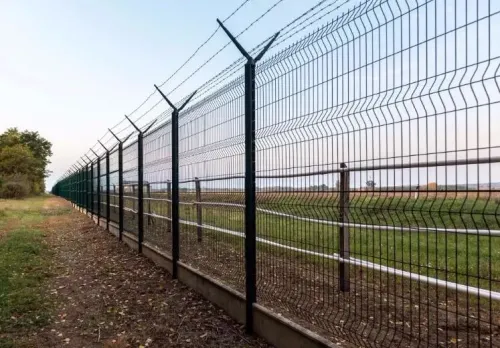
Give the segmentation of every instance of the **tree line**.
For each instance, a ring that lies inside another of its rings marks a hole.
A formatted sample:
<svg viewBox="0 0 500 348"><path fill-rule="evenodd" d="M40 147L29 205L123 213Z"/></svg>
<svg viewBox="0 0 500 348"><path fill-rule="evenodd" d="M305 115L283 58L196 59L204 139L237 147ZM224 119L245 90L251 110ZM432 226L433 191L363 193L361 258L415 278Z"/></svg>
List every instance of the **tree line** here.
<svg viewBox="0 0 500 348"><path fill-rule="evenodd" d="M21 132L16 128L10 128L0 135L0 198L21 198L31 194L39 194L45 192L45 179L49 174L47 167L50 162L49 159L52 154L52 144L37 132L26 130Z"/></svg>

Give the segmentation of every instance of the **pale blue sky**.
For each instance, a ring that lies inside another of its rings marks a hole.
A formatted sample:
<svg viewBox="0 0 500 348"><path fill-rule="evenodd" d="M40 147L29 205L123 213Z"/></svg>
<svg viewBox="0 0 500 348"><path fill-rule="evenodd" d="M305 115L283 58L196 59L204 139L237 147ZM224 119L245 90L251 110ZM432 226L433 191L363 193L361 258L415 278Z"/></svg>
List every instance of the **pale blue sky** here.
<svg viewBox="0 0 500 348"><path fill-rule="evenodd" d="M217 27L216 18L225 18L244 0L188 1L52 1L5 1L0 4L0 131L14 126L36 130L53 142L52 174L47 183L47 188L111 127L123 120L123 114L132 112L154 89L153 83L161 84ZM258 112L259 127L271 126L282 118L292 119L309 113L300 109L309 105L309 93L333 95L338 99L316 97L315 103L333 111L333 104L359 97L365 92L388 88L393 77L400 85L414 80L414 86L439 87L423 77L438 75L445 83L441 85L441 100L419 99L420 104L399 113L405 126L388 140L380 141L382 135L351 131L340 137L342 146L336 149L337 155L359 161L399 155L406 156L440 150L461 151L460 156L478 156L499 155L500 139L491 135L500 126L497 114L500 92L493 81L498 80L499 46L491 44L490 35L498 32L499 2L482 0L468 2L464 0L436 0L423 7L424 0L399 1L405 4L400 10L397 0L391 0L392 8L382 6L368 15L373 23L384 22L382 11L404 11L419 8L377 31L349 44L353 51L357 46L359 53L350 55L342 48L329 47L331 54L322 56L320 61L311 60L302 70L325 64L336 66L336 76L321 74L322 84L313 79L295 78L303 90L294 100L303 102L287 111L285 103L279 112L274 112L275 103L268 103L268 113L263 109ZM342 122L334 119L313 125L314 116L308 115L309 123L301 125L301 131L290 129L287 137L281 132L259 140L265 142L288 139L290 145L272 148L259 157L258 162L268 169L282 170L293 162L296 167L322 166L332 163L331 140L333 133L324 134L327 122ZM226 24L233 33L238 33L278 2L267 15L240 38L245 47L251 48L318 2L298 0L250 0ZM438 178L444 175L436 171L420 170L413 175L395 180L402 183L435 181L451 183L500 181L498 163L473 175L476 169L460 170L451 178ZM169 96L175 103L241 56L231 44L209 64ZM207 46L173 79L162 88L167 94L229 40L220 29ZM274 51L283 48L360 1L329 0L330 7L321 14L340 7L291 40L282 42ZM345 98L353 87L342 86L348 79L343 77L347 67L361 66L371 59L374 63L357 75L359 91L353 90L350 97ZM141 121L141 125L159 115L166 107L160 96L156 95L131 118L137 118L160 100L159 105ZM392 52L418 43L418 47L386 60L387 67L376 57L392 57ZM483 108L453 113L463 107L484 104L487 95L492 109ZM376 115L349 115L352 122L376 121ZM427 121L422 116L430 110L452 112ZM493 152L462 152L479 147L494 147ZM358 49L369 41L375 44L363 55ZM366 145L370 139L381 144L377 152ZM446 145L442 136L444 118L448 120ZM429 138L411 136L418 129ZM226 137L232 135L221 127L219 136ZM327 39L309 49L320 50ZM211 169L221 171L220 162ZM394 180L376 177L377 182ZM363 173L374 177L386 174ZM494 15L491 20L484 18L489 13ZM455 27L459 30L442 35ZM315 81L315 88L305 87ZM482 85L480 76L488 80ZM269 94L276 87L269 85ZM421 117L421 122L409 121ZM463 87L453 89L458 83ZM289 122L290 127L299 123Z"/></svg>
<svg viewBox="0 0 500 348"><path fill-rule="evenodd" d="M150 94L154 83L161 83L187 59L199 44L205 40L217 26L215 18L228 16L243 0L141 1L61 0L33 1L1 0L0 8L0 133L9 127L36 130L53 143L52 175L47 181L47 189L78 158L111 126L123 119L123 114L130 112ZM250 47L258 43L296 16L312 6L316 1L284 0L241 37L243 42ZM251 0L225 24L233 31L239 32L271 6L275 0ZM214 61L179 90L179 95L196 87L239 56L234 47L228 47ZM200 54L179 75L172 86L183 79L228 40L220 30Z"/></svg>

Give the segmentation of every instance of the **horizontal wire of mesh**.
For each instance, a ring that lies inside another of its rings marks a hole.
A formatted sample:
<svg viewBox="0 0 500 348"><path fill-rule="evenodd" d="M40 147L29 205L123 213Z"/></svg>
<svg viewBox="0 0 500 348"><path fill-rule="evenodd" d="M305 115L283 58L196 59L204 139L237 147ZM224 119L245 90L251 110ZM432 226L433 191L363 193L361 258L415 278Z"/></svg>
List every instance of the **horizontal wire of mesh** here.
<svg viewBox="0 0 500 348"><path fill-rule="evenodd" d="M238 78L181 113L179 121L179 136L180 218L180 260L223 282L238 291L244 292L244 238L219 231L224 230L243 232L243 211L224 204L233 202L243 204L243 180L232 177L244 175L244 86L242 78Z"/></svg>
<svg viewBox="0 0 500 348"><path fill-rule="evenodd" d="M172 248L171 217L172 210L171 200L172 189L171 180L172 168L171 145L171 124L165 124L150 132L143 138L144 182L144 198L143 202L144 220L144 241L170 255Z"/></svg>
<svg viewBox="0 0 500 348"><path fill-rule="evenodd" d="M499 243L500 165L493 159L500 154L500 140L493 137L493 129L500 129L498 75L500 60L500 50L491 46L491 35L500 16L490 1L456 1L436 0L432 1L366 1L301 41L259 65L256 74L257 133L258 283L259 301L305 325L331 336L343 336L361 345L400 346L430 346L453 344L465 346L499 346L500 302L494 296L500 295Z"/></svg>
<svg viewBox="0 0 500 348"><path fill-rule="evenodd" d="M138 155L138 144L136 140L123 149L122 159L123 161L123 201L124 209L123 213L124 217L124 230L132 233L137 236L138 234Z"/></svg>

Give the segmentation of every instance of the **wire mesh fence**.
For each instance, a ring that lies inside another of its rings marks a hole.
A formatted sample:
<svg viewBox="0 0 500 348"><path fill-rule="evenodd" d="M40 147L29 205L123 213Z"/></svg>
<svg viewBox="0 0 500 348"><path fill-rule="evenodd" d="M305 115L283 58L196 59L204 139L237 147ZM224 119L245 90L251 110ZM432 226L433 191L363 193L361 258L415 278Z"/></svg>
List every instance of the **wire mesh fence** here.
<svg viewBox="0 0 500 348"><path fill-rule="evenodd" d="M120 176L119 167L119 150L115 150L109 154L109 209L110 213L109 220L117 224L119 223L119 174Z"/></svg>
<svg viewBox="0 0 500 348"><path fill-rule="evenodd" d="M103 218L108 219L107 212L108 203L107 202L107 159L104 155L99 161L99 179L98 177L99 203L100 206L99 211L99 217Z"/></svg>
<svg viewBox="0 0 500 348"><path fill-rule="evenodd" d="M123 228L127 231L129 231L136 235L138 234L138 218L137 216L139 203L138 200L138 192L139 188L137 184L138 180L138 155L137 142L135 141L123 149L123 204L124 224Z"/></svg>
<svg viewBox="0 0 500 348"><path fill-rule="evenodd" d="M143 139L142 164L136 140L123 149L123 171L117 166L120 150L110 155L110 201L100 195L104 170L93 164L88 175L93 185L82 185L73 174L57 183L54 193L74 200L75 189L81 197L92 196L90 210L111 205L110 220L119 224L120 207L125 216L119 230L133 233L147 244L188 265L246 295L248 328L252 325L248 310L256 302L329 338L342 337L359 346L461 346L500 347L500 139L494 135L500 130L500 49L492 44L492 34L500 32L500 4L489 0L359 1L338 17L265 60L249 56L244 71L223 73L191 101L187 98L178 109L159 91L171 107L172 117L150 131L137 130ZM138 222L139 206L143 211L143 227Z"/></svg>
<svg viewBox="0 0 500 348"><path fill-rule="evenodd" d="M145 241L171 255L171 250L172 240L170 222L171 224L172 180L171 136L170 127L167 125L155 129L145 136L144 141L144 182L145 196L143 201L145 214L144 235Z"/></svg>

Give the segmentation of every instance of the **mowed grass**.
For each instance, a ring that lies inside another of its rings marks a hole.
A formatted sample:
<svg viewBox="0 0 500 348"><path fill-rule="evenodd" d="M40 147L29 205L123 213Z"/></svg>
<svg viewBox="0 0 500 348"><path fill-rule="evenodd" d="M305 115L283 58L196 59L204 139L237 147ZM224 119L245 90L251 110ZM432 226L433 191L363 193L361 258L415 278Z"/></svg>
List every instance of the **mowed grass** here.
<svg viewBox="0 0 500 348"><path fill-rule="evenodd" d="M445 280L500 291L500 237L460 234L451 230L464 228L475 229L500 230L500 212L499 203L493 199L421 197L417 199L410 197L383 197L361 195L351 197L348 221L361 224L392 226L450 228L449 232L405 232L394 230L350 227L350 252L352 257ZM321 223L257 211L257 237L285 245L330 255L339 251L339 227ZM339 221L338 197L334 193L329 197L324 195L283 193L283 195L258 194L258 208L306 218L328 221ZM239 232L244 232L244 217L243 208L203 205L202 220L204 224ZM243 195L239 193L204 193L202 200L207 201L243 204ZM197 214L195 205L181 205L181 219L196 222ZM160 215L168 215L166 202L150 201L144 208ZM216 238L225 233L204 229L204 238ZM196 201L193 193L182 193L180 201L191 202ZM193 227L181 225L182 231L193 232ZM285 248L271 247L277 253L285 253ZM311 260L320 262L321 257L311 256ZM153 194L155 198L166 198L162 194ZM229 241L239 238L228 236L224 239Z"/></svg>
<svg viewBox="0 0 500 348"><path fill-rule="evenodd" d="M0 200L0 348L15 346L15 339L35 328L45 325L49 319L50 305L44 297L42 287L45 280L49 275L49 267L52 254L44 240L46 235L36 226L42 223L47 213L43 208L47 197L36 197L23 200Z"/></svg>

